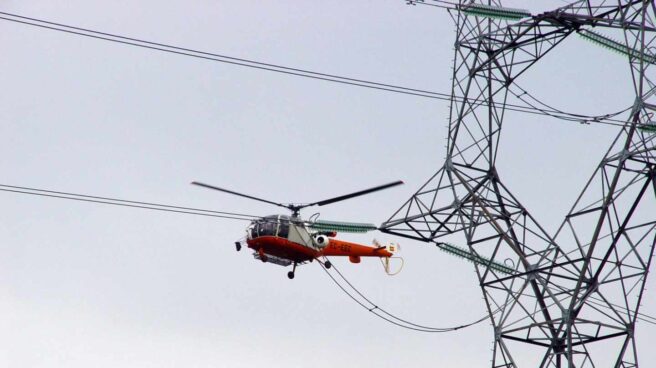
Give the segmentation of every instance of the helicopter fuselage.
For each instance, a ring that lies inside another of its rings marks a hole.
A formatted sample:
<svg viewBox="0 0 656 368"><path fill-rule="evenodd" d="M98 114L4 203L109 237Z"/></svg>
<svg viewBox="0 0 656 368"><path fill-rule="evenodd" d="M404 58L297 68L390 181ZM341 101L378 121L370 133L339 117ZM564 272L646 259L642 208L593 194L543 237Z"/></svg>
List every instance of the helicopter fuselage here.
<svg viewBox="0 0 656 368"><path fill-rule="evenodd" d="M360 263L360 257L375 257L384 258L394 256L386 247L376 247L335 239L336 232L327 232L309 231L302 221L283 215L272 215L252 222L247 229L246 244L256 252L256 257L263 261L272 260L285 260L298 264L310 261L323 256L347 256L352 263Z"/></svg>
<svg viewBox="0 0 656 368"><path fill-rule="evenodd" d="M279 258L287 259L293 262L300 263L306 262L322 256L348 256L351 263L360 263L360 257L390 257L394 254L384 248L378 248L351 242L330 238L329 243L325 248L321 249L312 248L305 245L291 241L287 239L275 236L262 236L256 238L247 240L248 247L263 255L272 255Z"/></svg>

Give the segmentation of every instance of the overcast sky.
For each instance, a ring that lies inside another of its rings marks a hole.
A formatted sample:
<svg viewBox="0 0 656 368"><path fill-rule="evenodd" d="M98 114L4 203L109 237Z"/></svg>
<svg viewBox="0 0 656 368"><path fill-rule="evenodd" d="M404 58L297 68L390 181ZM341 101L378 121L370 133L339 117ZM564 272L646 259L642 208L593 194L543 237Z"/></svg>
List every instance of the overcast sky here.
<svg viewBox="0 0 656 368"><path fill-rule="evenodd" d="M0 183L260 215L279 213L275 207L188 185L194 179L281 202L316 201L399 179L406 181L405 186L321 208L323 219L381 223L391 216L442 164L445 152L448 105L443 101L329 83L109 43L2 21L0 25L0 135ZM450 334L423 334L390 326L359 307L338 290L315 263L299 268L293 282L286 278L287 269L254 261L249 251L235 252L233 242L244 235L245 222L173 214L3 193L0 201L0 365L10 367L218 367L337 367L375 366L384 367L488 367L493 337L488 322ZM3 1L2 11L248 59L445 93L449 92L455 27L445 10L422 6L406 6L404 1L79 1L33 1ZM554 232L616 133L614 128L582 125L516 113L507 114L498 162L501 179L548 230ZM446 327L470 322L486 314L473 266L427 245L383 234L341 235L343 239L368 242L373 238L401 243L406 268L396 277L386 276L377 260L365 260L357 266L338 259L335 264L374 301L400 316L429 326ZM517 82L548 103L564 110L597 115L620 110L633 103L627 62L623 58L573 36ZM654 325L638 323L638 350L643 361L656 361ZM508 6L528 8L534 13L564 5L562 1L514 2ZM650 290L655 278L650 276L642 312L656 315L656 295Z"/></svg>

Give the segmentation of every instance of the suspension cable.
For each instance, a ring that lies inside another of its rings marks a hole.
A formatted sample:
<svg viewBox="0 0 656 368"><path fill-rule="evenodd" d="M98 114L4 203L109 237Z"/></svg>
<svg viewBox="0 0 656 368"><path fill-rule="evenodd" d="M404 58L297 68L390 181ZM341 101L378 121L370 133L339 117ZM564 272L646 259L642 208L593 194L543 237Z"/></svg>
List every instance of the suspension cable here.
<svg viewBox="0 0 656 368"><path fill-rule="evenodd" d="M418 324L408 321L389 312L376 304L368 298L360 291L331 263L331 267L343 281L352 291L350 291L331 274L322 262L318 262L321 267L324 271L339 288L350 298L362 307L378 317L386 321L399 327L420 332L437 333L451 332L475 325L489 319L489 314L483 317L470 323L451 327L431 327ZM501 310L501 307L492 313L495 314Z"/></svg>

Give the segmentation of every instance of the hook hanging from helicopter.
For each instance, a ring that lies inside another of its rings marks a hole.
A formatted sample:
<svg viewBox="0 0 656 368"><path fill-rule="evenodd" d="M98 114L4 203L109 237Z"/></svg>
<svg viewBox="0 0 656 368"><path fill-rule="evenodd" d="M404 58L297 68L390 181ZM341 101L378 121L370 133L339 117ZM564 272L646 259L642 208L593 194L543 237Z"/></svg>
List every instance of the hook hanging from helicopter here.
<svg viewBox="0 0 656 368"><path fill-rule="evenodd" d="M190 184L210 189L215 190L284 208L291 210L291 216L279 214L267 216L253 220L246 229L245 240L235 242L237 251L241 250L243 244L252 249L254 258L263 262L286 266L292 265L292 269L288 274L288 278L293 279L297 266L316 260L328 268L332 267L329 260L322 261L319 259L328 256L339 256L348 257L351 263L360 263L362 257L375 257L385 260L385 270L388 274L393 275L399 272L390 272L389 262L391 258L401 258L393 256L399 247L393 243L382 245L374 241L374 245L365 245L336 239L337 232L362 233L379 229L375 224L318 220L313 215L310 221L303 221L300 215L300 210L313 206L322 206L369 194L403 184L400 180L359 191L315 202L302 204L288 203L280 203L195 181Z"/></svg>

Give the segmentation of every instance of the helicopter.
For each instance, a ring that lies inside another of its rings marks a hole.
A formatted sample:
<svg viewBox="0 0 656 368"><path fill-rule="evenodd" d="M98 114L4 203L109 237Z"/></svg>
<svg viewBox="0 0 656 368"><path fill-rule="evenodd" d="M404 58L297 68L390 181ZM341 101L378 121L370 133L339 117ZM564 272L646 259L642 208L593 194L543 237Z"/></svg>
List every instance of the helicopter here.
<svg viewBox="0 0 656 368"><path fill-rule="evenodd" d="M310 221L304 221L300 215L300 210L312 206L322 206L368 194L403 184L403 181L397 181L352 193L320 201L303 204L285 204L275 202L196 181L190 184L210 189L215 190L288 209L292 215L279 214L260 217L253 219L246 229L246 235L243 240L235 242L236 251L240 251L245 242L247 247L252 249L254 258L263 262L279 265L285 267L292 265L292 270L286 275L293 280L297 266L316 260L328 269L332 266L329 260L325 260L325 256L341 256L348 257L351 263L360 263L362 257L376 257L380 258L387 273L393 275L389 270L390 259L399 248L397 244L382 245L375 240L373 246L365 245L336 239L337 232L362 233L379 229L376 225L364 223L344 222L317 220L314 215Z"/></svg>

